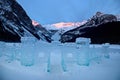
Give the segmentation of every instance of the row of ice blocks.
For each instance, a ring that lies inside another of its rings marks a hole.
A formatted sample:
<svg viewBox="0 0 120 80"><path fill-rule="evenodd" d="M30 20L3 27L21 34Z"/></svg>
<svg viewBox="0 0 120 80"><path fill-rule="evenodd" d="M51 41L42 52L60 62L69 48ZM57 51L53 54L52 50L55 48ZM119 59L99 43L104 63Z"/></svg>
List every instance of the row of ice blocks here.
<svg viewBox="0 0 120 80"><path fill-rule="evenodd" d="M102 58L109 58L109 50L110 52L109 44L104 44L100 47L94 47L96 46L90 47L90 45L89 44L85 45L76 45L76 47L67 46L66 44L60 45L56 43L56 44L41 42L42 41L37 41L33 39L28 39L24 38L27 40L23 40L22 43L8 43L0 42L0 56L5 56L7 57L7 61L10 62L16 60L20 61L21 65L28 66L32 66L39 63L39 64L43 64L45 63L47 64L46 68L47 66L47 71L50 72L51 70L51 53L58 49L60 51L61 55L60 58L61 56L61 63L60 63L62 67L63 71L67 71L67 66L68 68L67 64L76 64L82 66L88 66L92 60L93 61L94 61L98 63L100 62ZM56 54L57 56L57 53ZM57 58L56 59L57 61Z"/></svg>

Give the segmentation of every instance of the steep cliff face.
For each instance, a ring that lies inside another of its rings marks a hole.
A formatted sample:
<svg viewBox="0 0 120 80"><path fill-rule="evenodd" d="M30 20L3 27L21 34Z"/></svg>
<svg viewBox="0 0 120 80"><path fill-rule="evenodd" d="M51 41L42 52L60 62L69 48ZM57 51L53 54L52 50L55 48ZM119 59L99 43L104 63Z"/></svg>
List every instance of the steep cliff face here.
<svg viewBox="0 0 120 80"><path fill-rule="evenodd" d="M31 36L34 36L38 39L40 39L40 37L37 32L33 25L32 26L32 22L31 20L27 15L23 8L15 1L17 0L0 0L0 40L2 41L15 42L19 42L21 37L27 36L24 34L27 34Z"/></svg>
<svg viewBox="0 0 120 80"><path fill-rule="evenodd" d="M91 38L92 41L90 42L93 43L107 43L105 42L114 43L120 43L120 38L119 40L120 34L120 22L118 21L117 20L116 16L109 14L105 14L98 12L97 11L96 15L94 15L90 20L89 19L87 23L79 27L66 32L62 35L60 41L64 43L65 42L75 42L76 38L80 37L84 37Z"/></svg>
<svg viewBox="0 0 120 80"><path fill-rule="evenodd" d="M32 19L32 23L36 30L37 30L39 37L40 35L41 40L45 41L50 42L52 41L51 36L52 38L52 34L49 32L51 31L49 31L40 24L37 22L33 20Z"/></svg>

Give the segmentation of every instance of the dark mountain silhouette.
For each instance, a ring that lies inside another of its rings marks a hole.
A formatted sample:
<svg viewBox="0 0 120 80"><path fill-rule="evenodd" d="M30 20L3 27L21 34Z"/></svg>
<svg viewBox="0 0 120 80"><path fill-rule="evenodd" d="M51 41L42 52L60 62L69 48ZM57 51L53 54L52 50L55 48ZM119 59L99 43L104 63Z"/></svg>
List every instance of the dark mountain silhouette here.
<svg viewBox="0 0 120 80"><path fill-rule="evenodd" d="M40 37L39 33L40 29L37 30L32 24L32 21L21 6L15 1L17 0L0 0L0 41L15 42L20 42L21 37L28 36L32 36L38 39L38 40L43 38L42 37L41 35ZM48 41L47 39L46 41Z"/></svg>
<svg viewBox="0 0 120 80"><path fill-rule="evenodd" d="M61 37L60 41L64 43L65 42L75 42L76 38L82 37L91 38L91 43L99 44L104 43L112 43L119 44L120 42L120 22L118 21L117 20L116 16L115 16L111 14L105 14L98 12L97 12L95 16L93 16L90 20L89 19L87 23L81 26L74 29L68 31L64 33Z"/></svg>

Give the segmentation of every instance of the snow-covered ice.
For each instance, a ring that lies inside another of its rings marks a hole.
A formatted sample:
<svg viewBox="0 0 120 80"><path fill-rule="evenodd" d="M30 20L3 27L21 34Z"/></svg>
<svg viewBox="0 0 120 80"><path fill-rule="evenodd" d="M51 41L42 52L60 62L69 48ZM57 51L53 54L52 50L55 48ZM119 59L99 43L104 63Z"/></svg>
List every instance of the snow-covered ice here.
<svg viewBox="0 0 120 80"><path fill-rule="evenodd" d="M40 41L35 40L32 38L28 38L26 43L26 39L24 38L22 38L22 43L8 43L0 42L0 80L120 80L120 45L103 44L104 45L93 44L88 45L73 43L63 43L65 44L60 43L57 41L51 42L53 43L48 43Z"/></svg>

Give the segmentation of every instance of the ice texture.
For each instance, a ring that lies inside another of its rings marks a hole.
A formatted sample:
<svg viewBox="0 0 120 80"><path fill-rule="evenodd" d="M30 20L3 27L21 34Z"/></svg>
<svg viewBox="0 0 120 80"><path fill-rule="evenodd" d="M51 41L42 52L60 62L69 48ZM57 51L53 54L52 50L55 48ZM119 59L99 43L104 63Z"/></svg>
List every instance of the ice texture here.
<svg viewBox="0 0 120 80"><path fill-rule="evenodd" d="M88 38L80 38L76 40L76 43L64 43L64 44L57 41L55 41L51 43L44 42L36 40L34 37L22 37L21 39L21 43L12 43L0 42L0 57L5 56L6 58L6 62L10 63L16 61L18 61L19 62L21 66L29 67L34 66L39 64L39 66L43 66L45 63L44 69L46 72L50 72L54 71L55 68L52 66L55 66L59 68L64 72L70 71L70 67L71 65L84 66L88 66L93 62L97 63L101 63L102 59L109 59L110 57L110 52L116 52L120 53L120 49L118 48L111 47L109 43L107 43L97 46L99 45L91 45L90 43L90 39ZM57 57L57 61L56 59L55 57Z"/></svg>
<svg viewBox="0 0 120 80"><path fill-rule="evenodd" d="M0 42L0 58L2 56L4 51L3 50L5 45L4 42Z"/></svg>
<svg viewBox="0 0 120 80"><path fill-rule="evenodd" d="M29 66L30 66L34 65L35 55L36 53L34 47L35 49L35 38L33 37L22 37L21 40L22 43L21 48L21 59L20 60L22 65Z"/></svg>

